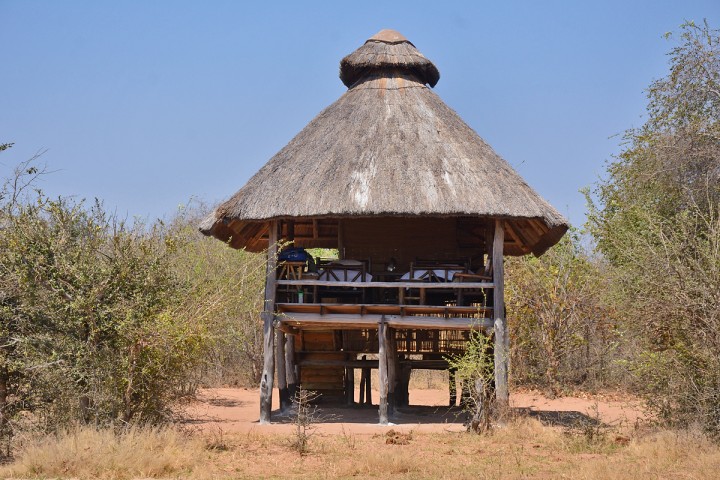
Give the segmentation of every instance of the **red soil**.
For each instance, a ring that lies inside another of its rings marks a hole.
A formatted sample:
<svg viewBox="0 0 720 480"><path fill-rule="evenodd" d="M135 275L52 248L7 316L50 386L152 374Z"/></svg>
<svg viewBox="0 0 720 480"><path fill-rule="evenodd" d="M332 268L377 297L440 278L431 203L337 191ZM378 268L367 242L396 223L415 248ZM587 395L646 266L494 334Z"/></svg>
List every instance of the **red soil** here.
<svg viewBox="0 0 720 480"><path fill-rule="evenodd" d="M185 406L180 413L188 426L196 426L203 430L220 430L227 433L256 431L268 433L290 433L294 427L290 419L281 415L279 411L273 410L271 425L258 424L259 408L259 393L258 389L216 388L200 391L197 401ZM631 426L646 416L639 401L605 396L565 397L550 399L537 392L518 392L511 395L510 403L513 408L561 425L568 425L588 417L615 426ZM391 419L394 429L432 432L443 431L462 431L464 414L456 407L452 409L447 407L449 396L447 390L429 389L414 389L410 391L411 407L396 413ZM378 406L346 407L333 407L321 405L317 413L323 417L316 427L320 433L376 433L384 428L378 425ZM273 391L273 407L278 408L277 391ZM378 393L374 391L373 400L377 403Z"/></svg>

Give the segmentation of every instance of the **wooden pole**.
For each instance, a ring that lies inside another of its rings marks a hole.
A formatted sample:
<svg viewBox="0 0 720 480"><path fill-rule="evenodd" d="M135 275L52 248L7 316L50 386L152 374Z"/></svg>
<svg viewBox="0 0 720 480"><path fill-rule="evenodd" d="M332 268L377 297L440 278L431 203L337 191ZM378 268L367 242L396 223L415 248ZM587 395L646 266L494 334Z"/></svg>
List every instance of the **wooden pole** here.
<svg viewBox="0 0 720 480"><path fill-rule="evenodd" d="M388 390L388 407L389 415L393 414L398 399L396 395L398 388L397 388L399 373L398 355L397 354L395 334L395 329L386 326L387 345L386 343L387 353Z"/></svg>
<svg viewBox="0 0 720 480"><path fill-rule="evenodd" d="M338 218L338 253L339 259L345 259L344 231L343 226L343 220Z"/></svg>
<svg viewBox="0 0 720 480"><path fill-rule="evenodd" d="M493 291L494 299L493 307L495 340L494 349L494 369L496 392L496 399L499 405L506 407L509 403L508 376L509 358L509 338L505 316L504 293L504 271L503 258L504 236L504 220L496 220L493 244L493 254L492 259L494 287Z"/></svg>
<svg viewBox="0 0 720 480"><path fill-rule="evenodd" d="M362 368L361 371L361 376L359 390L359 404L362 404L361 405L365 403L365 395L366 373L366 368ZM363 355L362 359L365 360L366 358L367 357Z"/></svg>
<svg viewBox="0 0 720 480"><path fill-rule="evenodd" d="M360 386L359 403L371 405L372 404L371 385L371 369L368 367L363 367L361 370L361 379ZM363 355L361 360L365 361L367 359L367 355Z"/></svg>
<svg viewBox="0 0 720 480"><path fill-rule="evenodd" d="M372 405L372 401L371 372L371 368L363 368L363 372L365 376L366 381L365 382L365 403L368 405Z"/></svg>
<svg viewBox="0 0 720 480"><path fill-rule="evenodd" d="M355 380L355 369L349 366L346 370L346 386L345 384L346 392L346 401L347 405L351 406L354 404Z"/></svg>
<svg viewBox="0 0 720 480"><path fill-rule="evenodd" d="M277 375L279 395L280 407L281 412L290 406L290 400L288 392L288 384L286 372L285 351L285 335L281 330L276 330L275 349L275 362L277 370Z"/></svg>
<svg viewBox="0 0 720 480"><path fill-rule="evenodd" d="M409 384L411 376L411 368L410 364L406 363L400 366L400 379L399 383L401 392L401 400L400 405L405 407L409 406Z"/></svg>
<svg viewBox="0 0 720 480"><path fill-rule="evenodd" d="M379 350L378 354L379 362L379 388L380 392L379 407L379 423L382 425L388 425L388 362L387 333L386 335L387 326L385 322L385 316L383 315L378 326L378 330Z"/></svg>
<svg viewBox="0 0 720 480"><path fill-rule="evenodd" d="M274 348L274 315L276 287L277 249L279 221L271 219L269 233L269 244L267 252L267 261L264 310L261 315L263 320L263 333L264 361L260 387L260 424L270 423L272 404L272 393L274 378L275 363Z"/></svg>
<svg viewBox="0 0 720 480"><path fill-rule="evenodd" d="M298 383L298 372L296 371L295 354L295 335L286 334L285 339L285 366L288 388L288 397L291 403L296 395Z"/></svg>

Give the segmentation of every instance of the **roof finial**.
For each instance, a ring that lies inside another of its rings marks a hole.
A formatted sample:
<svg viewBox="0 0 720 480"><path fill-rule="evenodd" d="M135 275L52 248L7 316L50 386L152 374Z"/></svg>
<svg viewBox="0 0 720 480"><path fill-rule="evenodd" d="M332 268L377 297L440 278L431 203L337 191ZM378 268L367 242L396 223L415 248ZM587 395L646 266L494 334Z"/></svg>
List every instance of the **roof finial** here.
<svg viewBox="0 0 720 480"><path fill-rule="evenodd" d="M392 44L406 42L412 44L409 40L396 30L388 29L383 29L368 39L367 41L377 41Z"/></svg>
<svg viewBox="0 0 720 480"><path fill-rule="evenodd" d="M360 80L371 75L382 74L394 75L398 72L405 72L411 74L424 84L434 87L438 81L440 76L439 72L433 63L421 54L409 40L397 31L385 28L367 40L365 44L349 55L342 59L340 66L340 77L344 84L350 88Z"/></svg>

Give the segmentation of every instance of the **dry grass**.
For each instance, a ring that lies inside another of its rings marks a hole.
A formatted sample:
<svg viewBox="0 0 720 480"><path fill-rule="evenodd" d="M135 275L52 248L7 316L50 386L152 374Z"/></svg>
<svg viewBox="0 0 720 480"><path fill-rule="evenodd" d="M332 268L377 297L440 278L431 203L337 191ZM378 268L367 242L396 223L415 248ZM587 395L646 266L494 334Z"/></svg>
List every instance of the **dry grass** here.
<svg viewBox="0 0 720 480"><path fill-rule="evenodd" d="M307 455L300 455L292 449L290 436L264 434L258 429L246 434L223 435L218 432L188 436L171 429L153 430L135 430L119 437L107 432L81 430L42 440L27 446L15 464L0 469L0 477L38 478L187 478L196 479L247 478L308 478L329 479L359 477L366 478L428 479L433 478L514 479L527 478L550 479L699 479L716 478L720 467L720 447L698 434L661 431L632 438L609 432L591 439L583 435L545 426L533 419L519 418L485 436L457 433L412 433L406 442L388 442L386 430L379 427L376 435L347 434L314 436Z"/></svg>
<svg viewBox="0 0 720 480"><path fill-rule="evenodd" d="M15 463L0 469L0 478L16 477L27 478L96 478L119 479L149 477L183 476L196 469L198 465L209 460L203 439L186 435L173 428L132 428L118 435L111 430L98 430L91 428L79 428L70 431L29 441L22 448Z"/></svg>

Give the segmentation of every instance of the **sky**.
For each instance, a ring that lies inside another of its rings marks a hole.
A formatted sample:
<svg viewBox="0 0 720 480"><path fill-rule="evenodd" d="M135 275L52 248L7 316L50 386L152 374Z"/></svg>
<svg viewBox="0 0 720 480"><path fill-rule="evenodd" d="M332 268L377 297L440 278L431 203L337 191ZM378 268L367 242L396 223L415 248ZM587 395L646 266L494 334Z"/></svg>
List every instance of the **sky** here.
<svg viewBox="0 0 720 480"><path fill-rule="evenodd" d="M622 131L643 124L648 85L668 73L668 51L677 44L662 37L687 20L707 20L713 28L720 28L720 1L560 1L374 2L108 1L0 0L0 143L14 142L14 147L0 154L0 178L6 178L17 163L43 151L41 160L52 172L39 185L48 195L102 200L106 208L125 218L167 219L193 198L212 204L228 198L312 119L347 90L338 79L339 61L382 28L397 29L440 69L441 78L434 91L526 179L529 184L578 227L585 221L586 205L580 189L593 186L604 174L608 162L622 149Z"/></svg>

